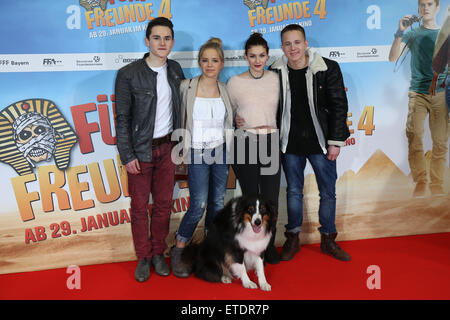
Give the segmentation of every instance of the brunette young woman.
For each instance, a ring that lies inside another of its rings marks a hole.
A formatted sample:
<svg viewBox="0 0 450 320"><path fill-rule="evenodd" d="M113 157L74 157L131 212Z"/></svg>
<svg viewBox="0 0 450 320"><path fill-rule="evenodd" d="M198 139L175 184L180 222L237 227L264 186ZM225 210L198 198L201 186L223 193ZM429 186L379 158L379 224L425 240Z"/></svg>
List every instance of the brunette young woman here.
<svg viewBox="0 0 450 320"><path fill-rule="evenodd" d="M230 98L235 116L237 130L235 131L234 144L234 160L233 167L240 185L243 195L261 195L271 201L278 212L278 201L280 185L279 135L277 125L277 113L279 102L279 81L277 73L264 69L269 58L269 49L266 40L258 33L253 33L247 40L245 44L245 57L249 65L249 69L243 73L230 78L227 84L228 93ZM280 261L280 257L274 246L276 228L265 254L265 259L268 263L275 264Z"/></svg>

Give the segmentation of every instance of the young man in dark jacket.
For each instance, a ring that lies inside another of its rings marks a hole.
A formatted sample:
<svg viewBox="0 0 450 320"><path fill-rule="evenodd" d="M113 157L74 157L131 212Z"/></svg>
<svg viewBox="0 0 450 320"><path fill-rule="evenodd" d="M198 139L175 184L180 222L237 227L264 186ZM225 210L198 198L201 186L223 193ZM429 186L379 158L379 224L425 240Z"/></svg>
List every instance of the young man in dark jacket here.
<svg viewBox="0 0 450 320"><path fill-rule="evenodd" d="M154 19L148 24L145 41L150 51L141 59L118 70L115 86L116 129L117 145L121 160L127 170L129 192L131 199L131 223L133 239L138 262L134 277L140 282L145 281L150 277L150 263L154 267L157 274L164 276L169 275L170 270L164 259L163 253L167 247L165 240L168 234L174 183L174 174L175 166L171 158L171 152L174 144L171 140L171 132L181 127L179 85L184 76L180 64L167 58L174 44L173 22L165 18L159 17ZM149 238L149 219L148 208L150 192L152 194L153 204L151 212L151 235Z"/></svg>
<svg viewBox="0 0 450 320"><path fill-rule="evenodd" d="M300 249L300 243L299 236L301 229L303 217L303 198L304 170L308 159L314 171L320 194L319 216L322 252L329 254L335 258L344 261L350 260L350 256L336 244L335 239L337 235L335 223L336 200L335 189L337 177L336 160L345 141L350 136L347 124L347 117L348 105L342 75L338 64L334 61L321 57L319 53L308 46L304 30L301 26L293 24L285 27L281 32L282 48L285 55L273 63L270 69L279 73L281 90L280 107L278 112L283 166L287 182L287 193L288 223L286 227L286 240L281 255L281 260L291 260Z"/></svg>

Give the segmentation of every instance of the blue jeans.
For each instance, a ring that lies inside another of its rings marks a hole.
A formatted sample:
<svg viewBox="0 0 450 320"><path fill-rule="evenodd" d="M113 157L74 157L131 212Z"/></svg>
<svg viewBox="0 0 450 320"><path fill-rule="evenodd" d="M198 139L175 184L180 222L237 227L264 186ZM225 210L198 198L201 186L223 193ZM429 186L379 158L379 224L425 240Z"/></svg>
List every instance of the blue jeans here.
<svg viewBox="0 0 450 320"><path fill-rule="evenodd" d="M282 154L282 162L287 182L287 199L288 223L285 227L287 232L291 232L296 233L301 231L303 216L303 199L304 171L306 164L306 160L308 159L314 171L319 190L320 197L319 214L320 232L327 234L336 232L335 221L336 202L335 187L337 178L336 161L331 161L323 154L304 155L286 154Z"/></svg>
<svg viewBox="0 0 450 320"><path fill-rule="evenodd" d="M176 235L176 240L186 243L191 239L196 228L203 215L206 207L205 228L205 233L212 222L218 211L224 207L224 199L228 177L229 168L229 164L226 164L226 153L225 144L211 150L195 149L191 150L191 164L188 165L188 181L190 197L190 202L189 207L182 220ZM204 158L205 153L214 156L218 152L223 152L223 160L221 164L217 163L207 164Z"/></svg>

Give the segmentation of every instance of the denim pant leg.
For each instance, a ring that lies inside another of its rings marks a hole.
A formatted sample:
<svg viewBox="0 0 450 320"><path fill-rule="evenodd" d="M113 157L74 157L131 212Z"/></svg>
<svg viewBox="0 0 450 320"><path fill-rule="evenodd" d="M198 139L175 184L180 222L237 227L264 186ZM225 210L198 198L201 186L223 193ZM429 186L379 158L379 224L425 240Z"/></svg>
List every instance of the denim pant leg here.
<svg viewBox="0 0 450 320"><path fill-rule="evenodd" d="M222 163L224 164L214 164L210 166L211 168L209 179L209 189L207 210L205 220L205 231L206 233L218 211L224 207L224 200L228 178L229 168L228 164Z"/></svg>
<svg viewBox="0 0 450 320"><path fill-rule="evenodd" d="M336 161L331 161L323 154L307 155L313 168L318 186L320 196L319 215L319 222L321 226L319 228L319 232L327 234L336 232L335 220L336 204L336 195L335 191L337 176L336 165Z"/></svg>
<svg viewBox="0 0 450 320"><path fill-rule="evenodd" d="M307 157L293 154L282 154L282 163L287 183L287 200L288 222L285 226L287 232L291 232L296 233L301 231L301 229L303 218L303 200L304 172L306 164L306 158Z"/></svg>
<svg viewBox="0 0 450 320"><path fill-rule="evenodd" d="M210 166L209 184L208 197L208 202L205 220L205 233L207 232L208 228L212 222L218 211L224 207L224 200L228 178L229 168L229 164L226 164L226 160L227 156L226 151L226 145L222 144L213 149L212 150L211 154L214 158L214 162Z"/></svg>
<svg viewBox="0 0 450 320"><path fill-rule="evenodd" d="M210 171L210 166L204 163L196 164L192 160L192 164L188 164L188 181L190 197L190 203L189 208L185 214L180 224L176 237L177 240L187 243L191 239L196 228L204 213L208 199L208 190Z"/></svg>

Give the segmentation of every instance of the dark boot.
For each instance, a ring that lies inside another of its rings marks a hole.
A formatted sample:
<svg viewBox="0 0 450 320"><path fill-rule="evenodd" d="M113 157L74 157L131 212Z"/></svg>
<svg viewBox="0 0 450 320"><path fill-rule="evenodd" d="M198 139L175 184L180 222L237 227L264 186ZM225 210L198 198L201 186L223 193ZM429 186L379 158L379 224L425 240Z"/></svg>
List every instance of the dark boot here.
<svg viewBox="0 0 450 320"><path fill-rule="evenodd" d="M270 241L267 248L266 247L265 256L265 261L270 264L278 264L280 261L280 257L274 245L276 233L276 230L274 230L271 237Z"/></svg>
<svg viewBox="0 0 450 320"><path fill-rule="evenodd" d="M283 246L283 248L281 254L281 260L283 261L287 261L292 259L296 253L300 251L300 245L299 232L295 233L289 232L285 232L286 240Z"/></svg>
<svg viewBox="0 0 450 320"><path fill-rule="evenodd" d="M163 254L152 256L151 263L155 269L155 271L158 275L163 276L168 276L170 273L170 269L166 262Z"/></svg>
<svg viewBox="0 0 450 320"><path fill-rule="evenodd" d="M321 251L326 254L328 254L337 259L343 261L348 261L351 259L350 255L340 248L336 242L335 243L336 236L337 238L337 233L331 233L328 235L321 233Z"/></svg>
<svg viewBox="0 0 450 320"><path fill-rule="evenodd" d="M140 260L139 261L135 271L135 278L138 282L142 282L147 281L150 275L150 265L149 261L145 258Z"/></svg>
<svg viewBox="0 0 450 320"><path fill-rule="evenodd" d="M171 264L172 272L175 276L182 278L187 278L192 272L192 267L188 265L182 261L182 255L184 248L179 248L175 246L171 248L170 255L170 260Z"/></svg>

